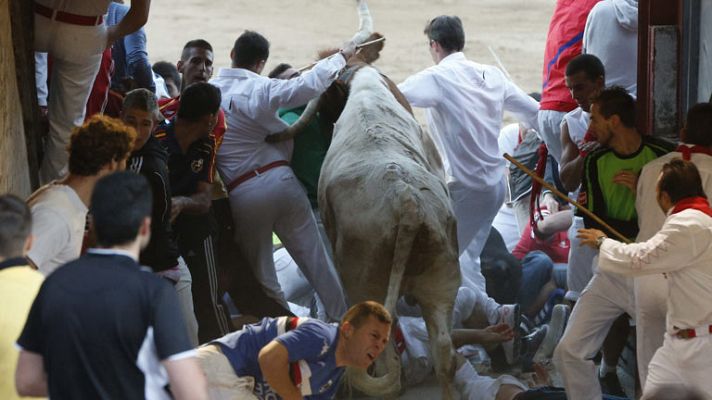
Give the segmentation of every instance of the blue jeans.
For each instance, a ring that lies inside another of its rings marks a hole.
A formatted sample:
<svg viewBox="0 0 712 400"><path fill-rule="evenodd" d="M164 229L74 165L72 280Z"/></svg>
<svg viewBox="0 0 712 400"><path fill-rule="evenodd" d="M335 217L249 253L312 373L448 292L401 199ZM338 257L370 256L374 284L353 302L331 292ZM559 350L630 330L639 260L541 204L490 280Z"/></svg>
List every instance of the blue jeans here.
<svg viewBox="0 0 712 400"><path fill-rule="evenodd" d="M550 257L543 252L537 250L528 253L521 261L522 267L522 280L519 292L519 300L522 310L526 310L534 304L543 286L552 279L553 263Z"/></svg>

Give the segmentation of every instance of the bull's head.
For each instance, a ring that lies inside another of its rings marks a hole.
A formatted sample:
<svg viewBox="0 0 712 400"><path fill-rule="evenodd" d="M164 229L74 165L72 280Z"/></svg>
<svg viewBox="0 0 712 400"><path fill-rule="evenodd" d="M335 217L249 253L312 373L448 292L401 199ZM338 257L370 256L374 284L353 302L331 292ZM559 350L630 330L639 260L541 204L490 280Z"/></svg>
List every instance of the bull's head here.
<svg viewBox="0 0 712 400"><path fill-rule="evenodd" d="M273 143L292 139L307 126L318 112L320 116L322 133L330 137L333 131L333 125L339 117L345 105L348 94L346 79L339 77L327 90L322 96L311 100L308 104L298 120L282 132L268 136L267 141ZM361 66L373 63L378 57L385 44L382 40L383 36L377 33L373 33L373 22L365 0L357 0L357 9L359 17L359 31L352 37L351 42L358 47L356 53L347 61L347 65L342 72L342 76L349 71L353 72ZM322 59L337 53L338 48L322 50L318 54L318 58Z"/></svg>

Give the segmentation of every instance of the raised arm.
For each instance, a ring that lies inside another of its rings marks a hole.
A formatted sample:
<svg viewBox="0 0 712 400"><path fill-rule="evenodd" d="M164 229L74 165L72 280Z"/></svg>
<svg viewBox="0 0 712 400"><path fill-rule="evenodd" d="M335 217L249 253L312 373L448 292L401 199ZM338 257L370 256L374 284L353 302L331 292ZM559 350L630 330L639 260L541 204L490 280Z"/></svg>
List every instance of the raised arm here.
<svg viewBox="0 0 712 400"><path fill-rule="evenodd" d="M562 146L562 154L559 169L559 174L560 180L565 189L570 192L574 192L581 183L582 174L584 165L584 157L581 155L577 146L571 139L569 133L568 124L564 121L561 126L561 134L560 138Z"/></svg>
<svg viewBox="0 0 712 400"><path fill-rule="evenodd" d="M136 31L147 23L151 0L132 0L130 9L126 15L119 24L107 28L107 47L112 45L117 40L127 35Z"/></svg>

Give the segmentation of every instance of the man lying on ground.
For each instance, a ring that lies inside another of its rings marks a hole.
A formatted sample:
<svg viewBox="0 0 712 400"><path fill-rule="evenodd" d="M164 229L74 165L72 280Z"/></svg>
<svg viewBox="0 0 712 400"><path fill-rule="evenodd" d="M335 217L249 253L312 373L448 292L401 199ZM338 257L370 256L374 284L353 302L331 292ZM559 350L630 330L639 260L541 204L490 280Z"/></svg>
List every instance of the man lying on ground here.
<svg viewBox="0 0 712 400"><path fill-rule="evenodd" d="M367 369L384 349L389 339L392 319L387 310L377 302L367 301L351 307L346 313L339 324L329 324L315 319L291 317L265 318L259 322L227 335L198 349L198 357L208 381L210 398L269 399L280 397L285 400L296 399L332 399L347 367Z"/></svg>

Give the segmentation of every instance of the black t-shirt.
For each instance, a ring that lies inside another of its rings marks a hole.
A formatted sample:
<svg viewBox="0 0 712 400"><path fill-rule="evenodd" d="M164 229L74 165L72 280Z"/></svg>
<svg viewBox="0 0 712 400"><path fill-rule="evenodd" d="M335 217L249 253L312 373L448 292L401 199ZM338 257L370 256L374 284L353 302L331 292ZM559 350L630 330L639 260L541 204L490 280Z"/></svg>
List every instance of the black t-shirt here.
<svg viewBox="0 0 712 400"><path fill-rule="evenodd" d="M166 372L159 361L189 356L192 349L175 290L167 281L144 270L131 257L100 250L91 250L88 254L59 268L45 280L33 304L18 343L24 350L42 355L48 380L49 397L53 399L134 399L145 398L168 399Z"/></svg>
<svg viewBox="0 0 712 400"><path fill-rule="evenodd" d="M174 120L160 124L153 135L159 140L168 153L168 166L170 177L171 196L190 196L198 192L198 182L212 182L211 172L214 159L214 149L212 140L208 137L200 139L191 144L184 154L175 135Z"/></svg>
<svg viewBox="0 0 712 400"><path fill-rule="evenodd" d="M148 180L152 191L153 199L151 233L151 238L147 247L141 252L140 261L143 265L149 266L156 272L163 271L176 266L179 253L173 237L170 218L171 214L171 192L167 162L168 155L166 151L157 139L150 136L142 148L132 153L127 163L127 169L142 175Z"/></svg>

